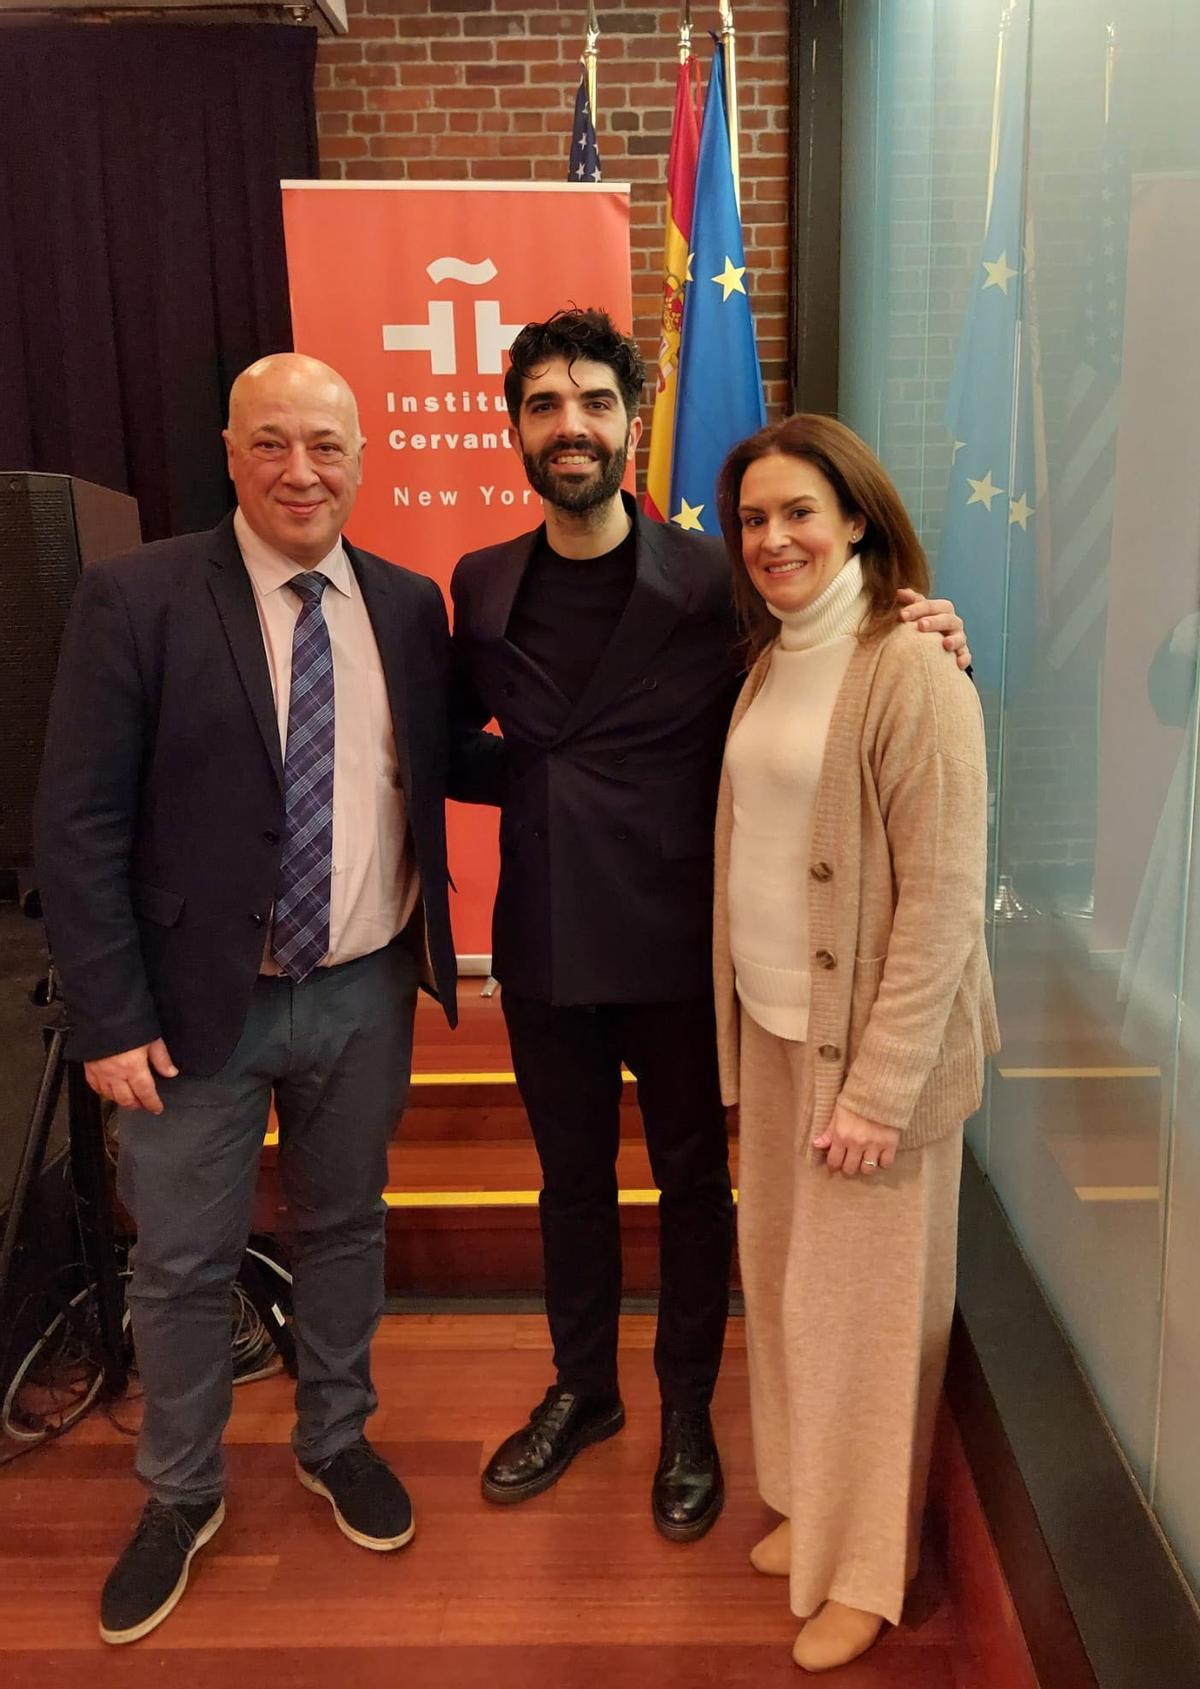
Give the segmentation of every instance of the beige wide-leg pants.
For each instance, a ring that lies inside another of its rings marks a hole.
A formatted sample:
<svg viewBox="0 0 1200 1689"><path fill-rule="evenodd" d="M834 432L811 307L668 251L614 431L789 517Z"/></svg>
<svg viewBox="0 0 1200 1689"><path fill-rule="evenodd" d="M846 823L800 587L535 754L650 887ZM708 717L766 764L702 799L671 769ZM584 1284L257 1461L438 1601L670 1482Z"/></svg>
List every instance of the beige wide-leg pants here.
<svg viewBox="0 0 1200 1689"><path fill-rule="evenodd" d="M851 1178L830 1171L811 1149L812 1101L802 1078L803 1046L771 1035L741 1011L738 1245L745 1299L753 1434L758 1486L765 1503L792 1521L791 1608L807 1618L828 1598L899 1622L907 1583L915 1573L932 1439L954 1305L957 1207L962 1148L961 1127L921 1148L899 1152L893 1168Z"/></svg>

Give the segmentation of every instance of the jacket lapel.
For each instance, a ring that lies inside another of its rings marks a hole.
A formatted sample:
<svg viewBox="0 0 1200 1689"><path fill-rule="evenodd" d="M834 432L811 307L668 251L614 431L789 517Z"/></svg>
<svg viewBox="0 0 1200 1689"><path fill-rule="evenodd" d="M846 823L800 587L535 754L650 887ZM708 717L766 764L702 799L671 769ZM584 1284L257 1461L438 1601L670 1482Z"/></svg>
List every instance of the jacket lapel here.
<svg viewBox="0 0 1200 1689"><path fill-rule="evenodd" d="M538 528L515 539L507 545L499 547L487 572L484 596L473 618L480 638L504 639L515 600L535 545L544 529Z"/></svg>
<svg viewBox="0 0 1200 1689"><path fill-rule="evenodd" d="M409 634L408 619L397 602L388 564L372 568L344 538L343 544L363 597L378 648L391 710L397 760L406 801L411 802L412 778L408 726L412 714L408 692L408 666L403 645Z"/></svg>
<svg viewBox="0 0 1200 1689"><path fill-rule="evenodd" d="M211 568L209 584L243 688L260 732L278 785L283 788L283 766L276 709L253 588L233 531L232 514L211 531L209 553Z"/></svg>
<svg viewBox="0 0 1200 1689"><path fill-rule="evenodd" d="M612 637L582 693L576 701L556 737L556 743L570 737L641 674L683 614L690 596L692 583L674 536L661 524L646 519L633 505L627 494L623 495L634 519L636 535L636 576L631 595Z"/></svg>

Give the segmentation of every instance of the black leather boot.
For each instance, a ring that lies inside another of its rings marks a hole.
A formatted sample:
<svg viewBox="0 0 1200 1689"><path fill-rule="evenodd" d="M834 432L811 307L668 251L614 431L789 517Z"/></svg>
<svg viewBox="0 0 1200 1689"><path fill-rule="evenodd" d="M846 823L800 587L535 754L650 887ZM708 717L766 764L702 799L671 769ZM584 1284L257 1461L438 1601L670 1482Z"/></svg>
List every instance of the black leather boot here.
<svg viewBox="0 0 1200 1689"><path fill-rule="evenodd" d="M652 1513L659 1533L674 1541L692 1541L704 1535L718 1519L725 1499L722 1472L708 1408L678 1409L664 1405L662 1412L662 1443L652 1491Z"/></svg>

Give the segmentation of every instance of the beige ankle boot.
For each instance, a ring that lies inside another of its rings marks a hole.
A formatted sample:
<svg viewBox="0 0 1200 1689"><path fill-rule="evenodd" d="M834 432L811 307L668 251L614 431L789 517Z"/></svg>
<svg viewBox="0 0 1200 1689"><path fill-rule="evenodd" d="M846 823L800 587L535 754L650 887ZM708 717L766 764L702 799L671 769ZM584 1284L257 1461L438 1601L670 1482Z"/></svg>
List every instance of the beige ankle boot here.
<svg viewBox="0 0 1200 1689"><path fill-rule="evenodd" d="M750 1562L755 1570L765 1575L783 1577L790 1574L791 1548L791 1521L785 1517L777 1527L755 1545L750 1552Z"/></svg>
<svg viewBox="0 0 1200 1689"><path fill-rule="evenodd" d="M881 1616L828 1600L805 1625L794 1644L793 1657L796 1664L809 1672L821 1672L845 1665L867 1651L877 1639L883 1625Z"/></svg>

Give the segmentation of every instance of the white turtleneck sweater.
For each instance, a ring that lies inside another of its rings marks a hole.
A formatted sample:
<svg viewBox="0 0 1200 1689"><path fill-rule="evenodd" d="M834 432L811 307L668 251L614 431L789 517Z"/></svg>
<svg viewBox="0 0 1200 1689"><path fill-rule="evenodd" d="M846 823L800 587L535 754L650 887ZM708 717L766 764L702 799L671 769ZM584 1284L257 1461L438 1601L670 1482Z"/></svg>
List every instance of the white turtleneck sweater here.
<svg viewBox="0 0 1200 1689"><path fill-rule="evenodd" d="M727 744L726 761L734 802L728 896L731 946L738 996L747 1012L770 1034L799 1042L806 1038L811 979L808 936L807 875L814 806L830 719L855 643L855 634L868 609L859 560L854 555L813 603L798 612L771 611L782 624L765 681Z"/></svg>

